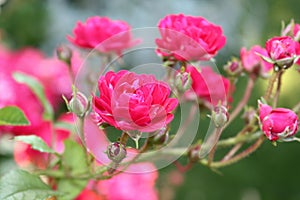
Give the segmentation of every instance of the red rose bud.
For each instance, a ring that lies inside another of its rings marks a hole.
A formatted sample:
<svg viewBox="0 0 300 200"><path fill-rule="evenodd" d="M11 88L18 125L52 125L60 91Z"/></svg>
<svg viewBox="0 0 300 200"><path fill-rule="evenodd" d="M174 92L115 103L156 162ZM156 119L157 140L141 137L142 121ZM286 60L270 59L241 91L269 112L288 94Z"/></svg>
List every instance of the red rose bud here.
<svg viewBox="0 0 300 200"><path fill-rule="evenodd" d="M296 134L298 127L298 116L291 110L284 108L278 108L274 109L270 106L262 103L259 100L259 117L261 124L261 128L264 133L269 140L274 141L280 140L281 141L287 141L291 140L294 135Z"/></svg>
<svg viewBox="0 0 300 200"><path fill-rule="evenodd" d="M252 122L256 117L256 110L254 108L250 107L251 108L247 108L242 117L245 121L246 124L248 124Z"/></svg>
<svg viewBox="0 0 300 200"><path fill-rule="evenodd" d="M190 73L184 72L182 73L178 73L175 78L175 85L179 92L184 92L190 89L192 84L192 82L191 78Z"/></svg>
<svg viewBox="0 0 300 200"><path fill-rule="evenodd" d="M284 37L274 37L270 39L266 42L266 49L268 53L269 56L275 65L281 69L281 68L286 69L293 65L297 60L297 52L299 52L300 46L300 44L292 39L293 38L286 36L282 36Z"/></svg>
<svg viewBox="0 0 300 200"><path fill-rule="evenodd" d="M242 68L239 61L235 58L231 59L233 60L227 62L227 63L224 67L224 69L229 76L239 76L242 72Z"/></svg>
<svg viewBox="0 0 300 200"><path fill-rule="evenodd" d="M193 162L197 162L200 158L200 150L201 146L199 144L197 145L196 145L190 148L188 152L188 156L191 161Z"/></svg>
<svg viewBox="0 0 300 200"><path fill-rule="evenodd" d="M79 117L83 117L89 109L89 102L85 95L83 93L76 91L74 91L71 99L68 103L68 107L69 111L75 114Z"/></svg>
<svg viewBox="0 0 300 200"><path fill-rule="evenodd" d="M107 154L108 158L114 162L119 163L126 157L127 152L125 146L119 142L113 142L115 143L111 143L107 148Z"/></svg>
<svg viewBox="0 0 300 200"><path fill-rule="evenodd" d="M223 127L227 122L229 119L229 115L226 107L221 105L217 105L219 106L216 106L212 112L211 118L213 121L217 129L218 128Z"/></svg>
<svg viewBox="0 0 300 200"><path fill-rule="evenodd" d="M69 65L71 64L72 52L72 51L68 46L64 45L60 45L60 46L56 48L57 57L60 58L58 59L68 64Z"/></svg>

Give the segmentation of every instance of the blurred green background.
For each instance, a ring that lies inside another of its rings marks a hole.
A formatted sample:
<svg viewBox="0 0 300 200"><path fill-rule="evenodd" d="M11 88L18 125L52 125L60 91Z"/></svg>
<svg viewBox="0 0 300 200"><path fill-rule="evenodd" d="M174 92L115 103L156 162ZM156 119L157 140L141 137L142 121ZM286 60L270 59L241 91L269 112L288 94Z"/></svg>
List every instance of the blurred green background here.
<svg viewBox="0 0 300 200"><path fill-rule="evenodd" d="M225 1L217 0L195 1L154 0L150 1L130 0L123 1L113 0L108 1L102 0L67 0L63 1L19 0L0 0L1 5L0 22L0 38L11 48L17 49L27 46L37 47L51 55L58 43L66 43L65 35L70 34L77 20L84 20L91 15L105 15L115 19L125 20L135 28L154 27L160 18L172 13L182 13L202 16L223 27L227 40L226 46L216 58L218 66L222 66L232 56L238 56L241 46L250 47L255 44L259 44L263 46L265 41L272 36L280 34L282 20L288 23L292 18L300 24L300 4L298 0L251 0L246 1L232 0ZM294 143L280 143L276 148L269 142L265 142L259 150L247 158L234 165L221 169L222 175L213 172L202 166L195 166L186 173L184 183L175 190L174 199L180 199L217 200L221 199L236 200L300 200L300 188L299 184L300 174L300 144ZM299 83L299 75L292 70L285 77L282 90L283 94L280 99L280 105L291 107L300 100ZM261 81L257 83L250 104L256 107L256 101L262 94L265 84ZM230 129L224 132L223 137L228 137L241 129L243 123L237 119ZM241 96L246 81L243 77L238 83L234 98L236 103ZM11 158L3 155L0 158L0 173L4 173L6 169L11 167L11 162L4 162ZM162 186L167 172L174 170L174 165L160 171L161 177L157 184L158 190Z"/></svg>

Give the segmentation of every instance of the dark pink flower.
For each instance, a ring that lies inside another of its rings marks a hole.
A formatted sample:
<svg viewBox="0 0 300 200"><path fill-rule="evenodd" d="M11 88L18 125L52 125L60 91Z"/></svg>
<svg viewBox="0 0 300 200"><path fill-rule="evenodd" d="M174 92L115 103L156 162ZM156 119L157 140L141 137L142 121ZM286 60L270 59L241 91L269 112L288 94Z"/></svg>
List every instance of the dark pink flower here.
<svg viewBox="0 0 300 200"><path fill-rule="evenodd" d="M181 61L204 60L208 60L217 54L218 50L219 50L225 45L226 39L220 26L215 25L204 18L200 17L191 16L187 16L182 14L176 15L169 15L160 20L158 26L162 39L156 39L156 43L158 47L157 52L160 55L166 57L172 56Z"/></svg>
<svg viewBox="0 0 300 200"><path fill-rule="evenodd" d="M257 76L267 77L269 73L272 69L273 68L273 64L270 63L263 60L258 54L268 57L268 54L266 50L258 45L254 45L248 52L246 49L247 48L242 48L240 52L240 56L243 68L244 68L244 70L251 74L253 74Z"/></svg>
<svg viewBox="0 0 300 200"><path fill-rule="evenodd" d="M270 39L266 42L266 49L268 53L269 56L277 66L286 68L291 66L293 64L298 52L299 52L300 44L292 39L291 37L287 36L283 36L281 37L274 37Z"/></svg>
<svg viewBox="0 0 300 200"><path fill-rule="evenodd" d="M280 140L287 140L296 134L298 127L298 116L291 110L284 108L278 108L274 109L270 106L259 102L259 116L262 128L262 130L269 140L273 141Z"/></svg>
<svg viewBox="0 0 300 200"><path fill-rule="evenodd" d="M222 102L227 102L230 86L230 81L222 76L218 74L215 73L211 68L212 67L201 67L200 71L196 68L192 66L188 66L186 70L188 72L191 74L192 82L192 89L195 91L189 91L187 94L188 99L193 93L195 93L199 99L207 102L210 103L215 106L216 105L221 101Z"/></svg>
<svg viewBox="0 0 300 200"><path fill-rule="evenodd" d="M171 112L174 110L178 103L177 99L173 98L169 98L170 92L169 86L164 82L156 80L153 75L147 75L143 74L139 75L128 71L123 70L116 73L111 71L107 73L99 79L98 86L100 93L100 97L95 96L93 99L93 107L98 116L99 122L105 122L119 129L127 131L132 130L138 130L144 132L149 132L157 130L163 127L173 119L173 115Z"/></svg>
<svg viewBox="0 0 300 200"><path fill-rule="evenodd" d="M85 23L77 22L77 24L73 31L74 37L68 36L67 35L67 39L75 45L83 48L87 48L91 49L95 48L103 53L107 53L114 52L120 55L122 51L135 45L140 42L137 40L133 40L131 33L131 28L125 21L117 20L112 20L107 17L94 16L87 19Z"/></svg>

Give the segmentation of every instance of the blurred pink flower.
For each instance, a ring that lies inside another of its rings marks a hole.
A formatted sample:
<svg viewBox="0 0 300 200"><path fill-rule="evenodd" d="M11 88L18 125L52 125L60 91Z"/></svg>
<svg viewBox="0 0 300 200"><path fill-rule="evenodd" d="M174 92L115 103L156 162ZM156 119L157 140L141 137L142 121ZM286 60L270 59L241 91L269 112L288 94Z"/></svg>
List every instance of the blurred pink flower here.
<svg viewBox="0 0 300 200"><path fill-rule="evenodd" d="M168 15L159 21L158 27L162 38L160 39L156 39L156 43L159 48L155 51L161 56L167 57L171 56L180 61L187 61L208 60L217 54L218 50L219 50L225 45L226 39L224 35L221 27L213 24L202 17L188 16L181 14L176 15L172 14L173 15Z"/></svg>
<svg viewBox="0 0 300 200"><path fill-rule="evenodd" d="M287 140L296 134L298 127L299 122L298 117L293 111L285 108L276 108L274 109L270 106L259 102L259 116L262 127L261 126L262 130L269 140L273 141L280 140Z"/></svg>
<svg viewBox="0 0 300 200"><path fill-rule="evenodd" d="M196 68L192 66L188 66L186 70L188 72L191 74L192 82L192 87L193 91L189 90L186 94L187 98L194 98L194 93L200 100L205 101L213 105L214 106L216 106L220 101L226 104L228 99L230 100L229 96L228 98L230 86L230 81L222 76L214 72L211 67L201 67L199 72L197 68Z"/></svg>
<svg viewBox="0 0 300 200"><path fill-rule="evenodd" d="M97 182L91 181L86 188L75 200L82 200L92 198L96 200L106 199L109 200L116 200L120 199L133 200L137 199L142 200L154 200L158 199L157 192L155 188L155 182L158 176L158 174L153 164L148 163L140 163L131 165L129 170L133 172L136 168L139 171L141 168L146 171L151 171L147 173L127 173L125 172L115 176L110 179L106 180L99 181Z"/></svg>
<svg viewBox="0 0 300 200"><path fill-rule="evenodd" d="M131 28L125 21L117 20L112 20L107 17L94 16L87 19L85 23L78 21L73 31L74 36L67 36L67 39L75 45L83 48L87 48L91 49L95 48L103 53L107 53L114 52L120 54L126 49L131 47L139 43L139 40L133 40L131 33Z"/></svg>
<svg viewBox="0 0 300 200"><path fill-rule="evenodd" d="M30 48L26 48L13 53L13 58L10 64L13 71L20 71L32 76L34 76L37 80L41 82L45 89L47 98L48 98L54 107L57 107L57 104L62 101L61 95L63 94L67 96L71 94L72 90L70 89L72 84L71 79L69 72L68 66L63 62L54 57L46 58L43 53L36 49ZM73 74L74 77L82 61L78 54L74 51L71 61L71 65Z"/></svg>
<svg viewBox="0 0 300 200"><path fill-rule="evenodd" d="M138 130L144 132L151 132L159 129L170 123L173 118L173 114L171 112L174 110L178 103L177 99L173 98L169 98L170 94L170 87L164 82L156 80L153 75L147 75L143 74L139 75L128 71L123 70L116 73L111 71L107 73L99 79L98 86L100 93L100 97L95 96L93 99L93 106L94 110L98 115L99 122L107 123L119 129L127 131L132 130Z"/></svg>
<svg viewBox="0 0 300 200"><path fill-rule="evenodd" d="M242 65L243 67L248 73L256 75L256 76L267 77L269 73L272 69L273 68L273 64L267 62L262 59L258 54L268 57L268 54L266 50L258 45L254 45L248 52L245 47L241 49L240 54Z"/></svg>
<svg viewBox="0 0 300 200"><path fill-rule="evenodd" d="M64 149L63 141L70 137L70 131L66 129L62 128L54 127L50 121L44 121L37 127L31 130L31 134L38 136L43 139L48 146L51 146L51 142L53 138L54 149L58 152L62 153ZM14 158L17 164L21 167L27 167L31 165L36 166L40 168L45 168L47 165L48 153L42 153L36 150L33 150L30 145L20 142L16 142L14 150ZM61 116L58 122L62 122L67 123L71 126L73 125L73 114L66 114Z"/></svg>

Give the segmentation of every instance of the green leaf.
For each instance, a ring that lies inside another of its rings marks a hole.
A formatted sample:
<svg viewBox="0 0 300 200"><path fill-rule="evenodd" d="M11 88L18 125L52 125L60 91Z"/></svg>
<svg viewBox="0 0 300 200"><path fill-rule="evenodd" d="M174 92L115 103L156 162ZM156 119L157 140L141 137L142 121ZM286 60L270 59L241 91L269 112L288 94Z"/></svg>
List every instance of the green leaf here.
<svg viewBox="0 0 300 200"><path fill-rule="evenodd" d="M24 125L28 125L30 124L26 117L25 116L22 110L15 106L6 106L8 107L1 108L0 111L0 125L17 125L15 126Z"/></svg>
<svg viewBox="0 0 300 200"><path fill-rule="evenodd" d="M30 200L28 199L37 200L43 200L49 198L53 196L59 196L62 194L60 193L52 190L49 186L42 182L40 178L25 171L19 169L17 170L13 170L8 173L0 179L0 199L3 200Z"/></svg>
<svg viewBox="0 0 300 200"><path fill-rule="evenodd" d="M40 137L33 135L28 135L24 136L17 136L13 138L17 141L20 141L31 145L32 149L39 150L37 151L48 153L55 153L55 151L48 146Z"/></svg>
<svg viewBox="0 0 300 200"><path fill-rule="evenodd" d="M65 140L64 143L65 147L65 151L62 155L62 161L64 169L71 175L76 177L77 176L89 174L88 167L86 160L86 155L84 150L82 146L81 146L77 143L71 140ZM84 188L86 185L88 181L87 179L61 179L58 183L58 190L66 194L60 199L65 200L71 200L75 198Z"/></svg>
<svg viewBox="0 0 300 200"><path fill-rule="evenodd" d="M64 193L64 195L63 196L58 199L60 200L72 200L79 195L82 190L84 189L88 182L88 180L70 179L61 179L58 183L58 191L60 191Z"/></svg>
<svg viewBox="0 0 300 200"><path fill-rule="evenodd" d="M33 77L29 75L22 73L17 72L12 75L17 82L25 84L30 88L37 97L43 106L44 108L44 114L43 116L45 120L49 120L53 119L54 114L53 109L50 103L46 97L43 85L37 80Z"/></svg>

